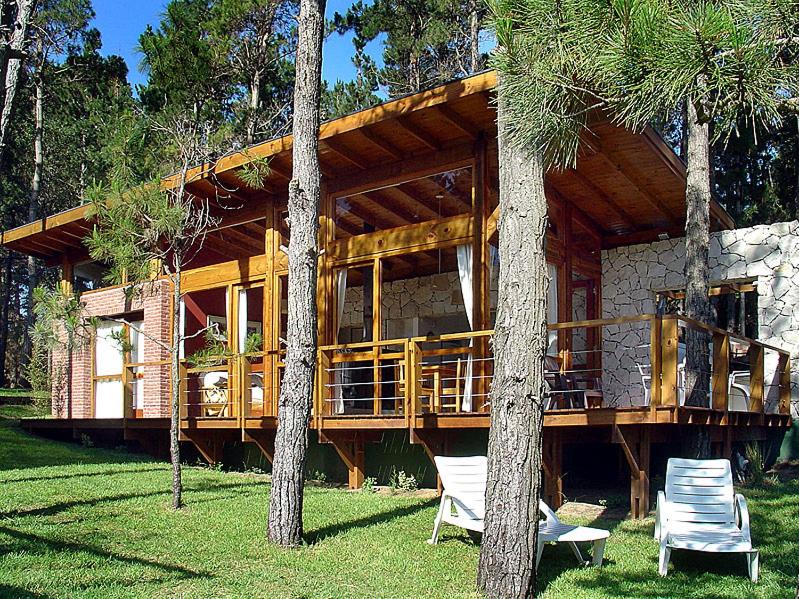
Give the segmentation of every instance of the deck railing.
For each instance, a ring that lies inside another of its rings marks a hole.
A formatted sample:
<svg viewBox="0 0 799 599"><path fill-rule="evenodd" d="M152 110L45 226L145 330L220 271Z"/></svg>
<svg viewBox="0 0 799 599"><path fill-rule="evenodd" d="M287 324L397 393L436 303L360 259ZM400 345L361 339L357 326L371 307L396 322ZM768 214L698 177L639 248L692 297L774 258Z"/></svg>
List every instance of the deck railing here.
<svg viewBox="0 0 799 599"><path fill-rule="evenodd" d="M199 364L193 364L187 360L181 360L180 370L181 400L180 404L181 420L200 420L235 421L238 425L245 419L272 417L276 416L280 381L283 369L283 352L255 352L206 358Z"/></svg>
<svg viewBox="0 0 799 599"><path fill-rule="evenodd" d="M599 408L647 408L653 411L664 408L697 407L727 412L772 413L789 414L791 396L790 357L785 350L680 316L637 315L624 317L549 324L550 345L544 373L549 390L544 408L549 411L584 410ZM490 392L494 374L494 358L490 342L492 330L327 346L319 348L314 406L314 420L349 417L405 420L428 414L478 414L490 411ZM214 420L242 425L248 419L275 417L283 368L283 351L224 356L197 366L181 361L181 419ZM700 355L699 366L686 360L688 344Z"/></svg>
<svg viewBox="0 0 799 599"><path fill-rule="evenodd" d="M598 408L658 408L689 406L723 411L789 413L790 395L790 356L785 350L677 315L639 315L623 317L549 324L551 347L545 366L545 378L549 387L546 410L580 410ZM459 414L487 412L490 408L490 389L494 371L493 355L489 342L493 330L321 347L319 354L317 413L322 417L412 417L425 414ZM699 350L699 367L686 359L686 342Z"/></svg>

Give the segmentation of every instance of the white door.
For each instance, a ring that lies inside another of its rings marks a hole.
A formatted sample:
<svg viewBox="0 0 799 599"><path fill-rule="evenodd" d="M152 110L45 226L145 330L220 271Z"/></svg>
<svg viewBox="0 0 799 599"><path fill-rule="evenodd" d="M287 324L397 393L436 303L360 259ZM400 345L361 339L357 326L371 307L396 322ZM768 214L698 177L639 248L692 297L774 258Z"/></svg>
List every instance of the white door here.
<svg viewBox="0 0 799 599"><path fill-rule="evenodd" d="M115 337L122 332L122 325L111 322L102 322L97 328L95 338L95 345L94 374L95 378L94 389L94 418L124 418L124 397L122 380L123 360L122 348Z"/></svg>

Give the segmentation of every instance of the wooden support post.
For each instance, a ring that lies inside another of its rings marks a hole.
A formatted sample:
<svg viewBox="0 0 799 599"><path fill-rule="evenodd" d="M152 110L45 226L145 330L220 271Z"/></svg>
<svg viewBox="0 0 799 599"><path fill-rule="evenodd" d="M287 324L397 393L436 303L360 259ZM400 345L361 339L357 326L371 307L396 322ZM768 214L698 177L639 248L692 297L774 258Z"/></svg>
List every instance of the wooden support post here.
<svg viewBox="0 0 799 599"><path fill-rule="evenodd" d="M410 440L411 444L417 444L422 446L433 467L436 471L437 491L439 495L443 492L443 486L434 461L435 456L447 455L448 451L448 439L446 435L443 431L435 431L424 429L417 429L411 428L410 433Z"/></svg>
<svg viewBox="0 0 799 599"><path fill-rule="evenodd" d="M191 441L208 464L213 466L221 462L223 455L224 439L221 435L221 431L187 431L183 430L184 436L187 440Z"/></svg>
<svg viewBox="0 0 799 599"><path fill-rule="evenodd" d="M560 431L556 429L545 430L542 448L542 464L544 472L544 483L543 496L544 500L552 509L557 510L563 503L563 449Z"/></svg>
<svg viewBox="0 0 799 599"><path fill-rule="evenodd" d="M790 414L791 388L791 370L790 355L787 353L781 353L779 357L778 367L779 379L779 414Z"/></svg>
<svg viewBox="0 0 799 599"><path fill-rule="evenodd" d="M662 357L662 318L656 315L650 322L650 362L651 366L650 371L651 376L650 385L650 410L654 413L656 409L662 402L662 392L660 376L663 364Z"/></svg>
<svg viewBox="0 0 799 599"><path fill-rule="evenodd" d="M751 343L749 352L750 360L750 394L751 392L749 411L759 413L763 412L764 388L765 384L764 371L764 348L760 345Z"/></svg>
<svg viewBox="0 0 799 599"><path fill-rule="evenodd" d="M712 389L712 406L714 410L718 410L727 411L729 403L728 399L729 385L730 343L729 336L719 332L713 332L713 339Z"/></svg>
<svg viewBox="0 0 799 599"><path fill-rule="evenodd" d="M73 265L65 255L62 260L61 279L59 284L61 292L65 295L71 295L73 292L73 284L74 274Z"/></svg>
<svg viewBox="0 0 799 599"><path fill-rule="evenodd" d="M243 431L242 432L242 440L245 442L252 442L256 445L267 460L272 464L274 456L274 443L276 430Z"/></svg>
<svg viewBox="0 0 799 599"><path fill-rule="evenodd" d="M650 467L650 432L648 427L642 426L637 428L627 427L613 426L612 441L621 445L630 470L630 505L631 517L635 519L643 519L648 515L650 503L649 489L650 485L649 477Z"/></svg>
<svg viewBox="0 0 799 599"><path fill-rule="evenodd" d="M662 318L661 352L662 356L661 362L662 366L661 391L661 405L672 406L678 406L677 381L678 351L678 323L675 317ZM653 370L651 374L653 381L657 378L659 373Z"/></svg>
<svg viewBox="0 0 799 599"><path fill-rule="evenodd" d="M356 432L351 438L347 439L340 437L332 436L328 436L329 441L348 469L348 488L352 490L359 489L363 486L364 474L365 456L363 439Z"/></svg>
<svg viewBox="0 0 799 599"><path fill-rule="evenodd" d="M476 140L474 152L474 162L472 174L472 200L474 221L472 247L472 298L472 330L487 330L490 326L490 284L489 267L490 255L487 235L489 212L489 206L486 200L487 172L486 143L482 133ZM477 359L472 365L475 384L472 390L473 396L472 411L481 411L489 389L489 380L486 376L488 364L484 359L488 354L488 341L484 336L473 340L471 344L472 356Z"/></svg>

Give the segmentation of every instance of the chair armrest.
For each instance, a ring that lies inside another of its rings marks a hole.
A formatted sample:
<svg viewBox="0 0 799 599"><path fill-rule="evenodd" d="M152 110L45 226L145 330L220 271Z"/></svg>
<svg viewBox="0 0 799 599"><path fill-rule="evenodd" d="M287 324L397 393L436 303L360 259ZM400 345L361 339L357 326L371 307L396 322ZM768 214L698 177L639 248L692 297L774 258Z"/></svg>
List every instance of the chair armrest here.
<svg viewBox="0 0 799 599"><path fill-rule="evenodd" d="M655 539L660 541L667 535L668 514L668 503L666 499L664 491L658 491L656 508L656 512L654 536Z"/></svg>
<svg viewBox="0 0 799 599"><path fill-rule="evenodd" d="M740 529L744 538L751 543L750 519L749 515L748 506L746 500L742 494L739 493L735 495L735 502L736 522Z"/></svg>

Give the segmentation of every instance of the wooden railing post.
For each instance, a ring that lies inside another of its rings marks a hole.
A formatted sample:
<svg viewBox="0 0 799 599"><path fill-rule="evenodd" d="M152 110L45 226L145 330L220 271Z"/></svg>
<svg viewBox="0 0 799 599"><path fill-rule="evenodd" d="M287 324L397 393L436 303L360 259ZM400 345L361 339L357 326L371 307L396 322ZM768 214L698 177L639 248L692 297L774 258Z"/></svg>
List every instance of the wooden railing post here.
<svg viewBox="0 0 799 599"><path fill-rule="evenodd" d="M662 371L660 396L662 405L673 406L678 406L677 379L678 355L678 320L673 317L662 318L661 341L661 359ZM651 374L653 381L659 376L653 367Z"/></svg>
<svg viewBox="0 0 799 599"><path fill-rule="evenodd" d="M786 353L780 353L779 360L779 382L780 386L779 393L779 414L790 414L791 388L791 371L790 354Z"/></svg>
<svg viewBox="0 0 799 599"><path fill-rule="evenodd" d="M328 409L330 405L328 401L328 382L330 378L331 358L326 350L320 350L318 354L317 371L317 400L316 415L317 427L321 428L321 421L325 416L329 415Z"/></svg>
<svg viewBox="0 0 799 599"><path fill-rule="evenodd" d="M712 409L726 411L729 405L729 375L730 353L730 340L728 335L717 332L713 332L713 339L712 387Z"/></svg>
<svg viewBox="0 0 799 599"><path fill-rule="evenodd" d="M651 371L650 390L650 408L653 412L662 402L662 394L660 373L662 369L662 326L663 322L661 316L656 316L650 320L650 357Z"/></svg>
<svg viewBox="0 0 799 599"><path fill-rule="evenodd" d="M750 346L749 358L750 356L750 393L751 393L749 410L753 412L763 412L764 389L765 385L764 368L764 349L761 345L752 343Z"/></svg>
<svg viewBox="0 0 799 599"><path fill-rule="evenodd" d="M412 400L413 396L410 378L410 366L414 357L412 350L412 343L409 339L405 339L403 344L404 360L405 367L397 370L405 380L400 380L399 383L402 387L403 391L403 412L406 422L406 426L410 426L415 412Z"/></svg>
<svg viewBox="0 0 799 599"><path fill-rule="evenodd" d="M411 341L410 346L411 361L406 370L406 387L411 389L412 414L421 413L422 375L422 367L423 353L417 341ZM433 397L430 397L429 404L432 412Z"/></svg>

